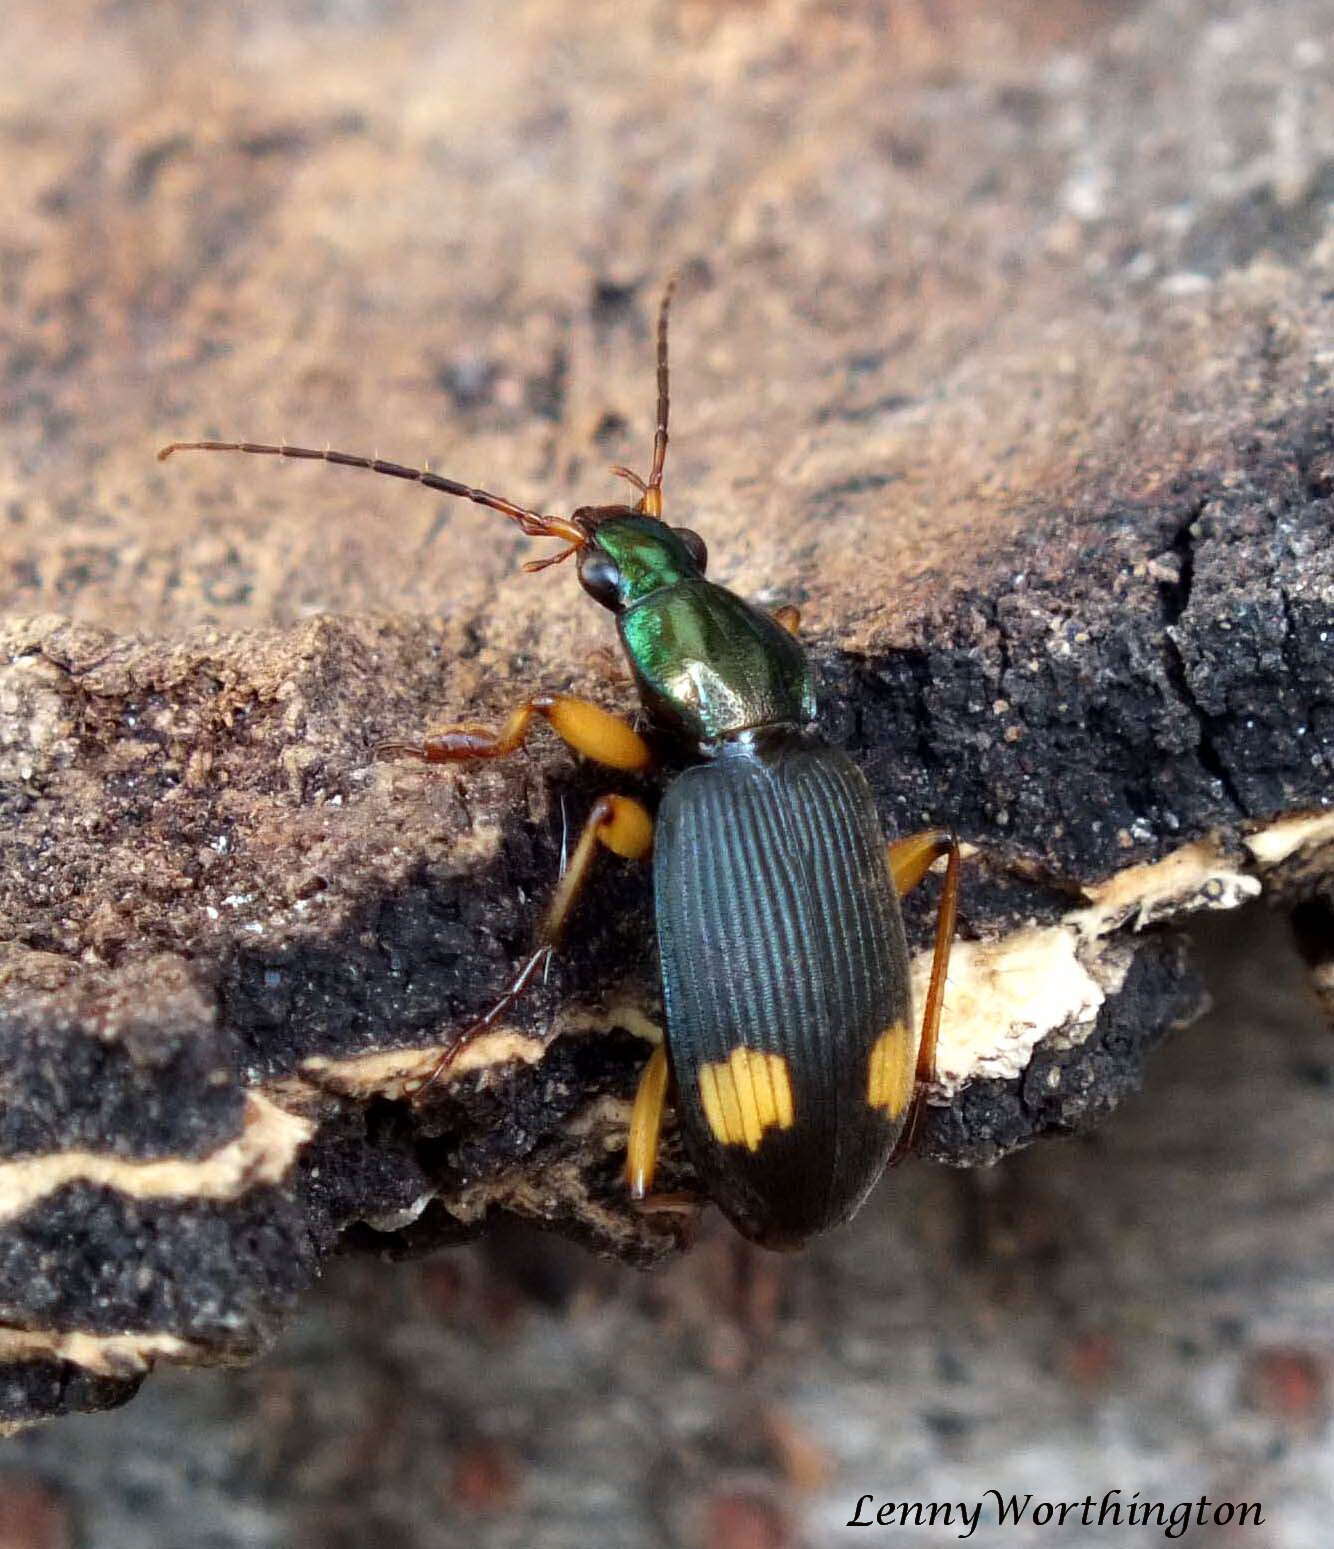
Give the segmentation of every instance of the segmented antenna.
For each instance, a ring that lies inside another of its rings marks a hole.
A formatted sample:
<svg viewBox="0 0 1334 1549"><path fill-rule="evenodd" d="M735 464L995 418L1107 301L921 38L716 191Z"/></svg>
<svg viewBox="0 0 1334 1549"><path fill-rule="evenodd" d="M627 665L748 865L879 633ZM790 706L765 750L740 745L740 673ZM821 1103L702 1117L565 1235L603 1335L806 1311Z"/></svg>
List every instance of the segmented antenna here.
<svg viewBox="0 0 1334 1549"><path fill-rule="evenodd" d="M671 303L677 287L677 276L668 280L659 309L657 328L657 416L651 472L647 481L625 465L613 465L611 473L626 480L641 494L636 510L657 519L662 520L663 501L661 489L668 442L669 390L668 347L668 322Z"/></svg>
<svg viewBox="0 0 1334 1549"><path fill-rule="evenodd" d="M157 451L157 460L164 461L178 451L222 451L322 461L336 465L364 469L374 473L420 484L429 489L465 499L499 512L516 523L527 536L563 539L570 547L557 558L536 563L540 569L563 558L589 542L585 531L568 518L547 515L524 507L487 491L469 486L422 469L417 469L378 458L346 453L327 448L320 450L289 445L205 440L193 442L173 442Z"/></svg>
<svg viewBox="0 0 1334 1549"><path fill-rule="evenodd" d="M661 491L668 441L669 394L668 325L670 308L677 285L677 277L673 276L666 286L659 311L657 333L657 422L655 433L652 467L643 498L643 508L647 514L660 518L662 513L662 496Z"/></svg>
<svg viewBox="0 0 1334 1549"><path fill-rule="evenodd" d="M322 450L298 446L235 441L204 440L171 442L156 453L160 462L181 451L231 452L319 461L356 468L418 484L432 490L462 498L496 511L515 522L527 536L562 539L568 547L553 555L525 563L525 571L540 571L565 560L589 543L589 531L572 518L547 515L521 506L505 498L430 472L374 457L342 452L326 447ZM662 515L662 483L668 443L669 390L668 327L670 307L678 284L675 275L668 281L659 309L657 327L657 415L651 471L647 482L626 467L616 466L612 472L630 481L640 494L637 510L660 520Z"/></svg>

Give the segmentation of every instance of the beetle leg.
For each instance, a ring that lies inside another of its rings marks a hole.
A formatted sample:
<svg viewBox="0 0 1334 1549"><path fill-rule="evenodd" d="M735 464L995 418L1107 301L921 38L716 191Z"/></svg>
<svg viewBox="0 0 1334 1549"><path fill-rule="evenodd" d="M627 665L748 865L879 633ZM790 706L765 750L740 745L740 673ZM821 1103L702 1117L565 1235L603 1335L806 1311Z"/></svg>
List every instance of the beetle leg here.
<svg viewBox="0 0 1334 1549"><path fill-rule="evenodd" d="M642 1201L651 1189L656 1171L658 1150L669 1076L665 1044L655 1048L640 1077L631 1114L625 1166L625 1179L632 1199Z"/></svg>
<svg viewBox="0 0 1334 1549"><path fill-rule="evenodd" d="M628 1135L624 1177L629 1194L642 1211L669 1213L697 1210L704 1202L703 1196L693 1193L651 1194L656 1173L662 1125L671 1079L665 1043L655 1047L640 1076L632 1109Z"/></svg>
<svg viewBox="0 0 1334 1549"><path fill-rule="evenodd" d="M527 736L534 715L541 715L573 750L604 765L621 770L644 771L652 765L652 755L647 743L624 719L587 700L560 694L541 694L519 705L498 731L473 724L450 726L415 743L392 740L378 744L375 751L378 756L405 756L428 762L456 762L503 757L517 751Z"/></svg>
<svg viewBox="0 0 1334 1549"><path fill-rule="evenodd" d="M508 987L485 1013L462 1031L447 1051L439 1057L425 1077L405 1083L405 1089L412 1102L418 1102L426 1091L435 1084L453 1062L511 1006L517 1001L538 971L549 961L554 949L550 944L542 943L529 955Z"/></svg>
<svg viewBox="0 0 1334 1549"><path fill-rule="evenodd" d="M901 898L919 884L940 857L949 854L956 841L948 831L932 829L919 832L891 842L888 846L888 858L892 878L896 891Z"/></svg>
<svg viewBox="0 0 1334 1549"><path fill-rule="evenodd" d="M912 879L899 889L901 894L918 881L941 852L949 856L937 914L931 974L923 1015L915 1073L915 1091L910 1112L890 1160L892 1166L910 1151L920 1119L926 1085L935 1080L937 1040L951 948L956 926L960 859L958 841L951 835L938 832L912 836L891 846L891 866L897 886L902 874Z"/></svg>
<svg viewBox="0 0 1334 1549"><path fill-rule="evenodd" d="M935 1079L935 1060L937 1039L951 948L955 932L959 882L960 854L958 842L952 835L940 836L949 858L938 908L931 974L923 1015L921 1036L919 1041L916 1077L919 1087Z"/></svg>
<svg viewBox="0 0 1334 1549"><path fill-rule="evenodd" d="M790 633L795 636L799 634L801 617L800 611L795 605L785 604L774 610L773 615L774 620Z"/></svg>
<svg viewBox="0 0 1334 1549"><path fill-rule="evenodd" d="M619 685L628 685L631 681L631 676L622 654L609 645L603 644L591 648L585 659L586 665L605 681Z"/></svg>
<svg viewBox="0 0 1334 1549"><path fill-rule="evenodd" d="M600 845L628 859L643 860L651 852L653 821L646 809L632 798L608 794L597 799L565 872L559 882L537 932L537 944L503 994L483 1015L464 1030L410 1094L415 1103L441 1076L460 1054L516 1002L538 971L544 968L560 945L566 923L590 875Z"/></svg>
<svg viewBox="0 0 1334 1549"><path fill-rule="evenodd" d="M670 1082L670 1074L665 1044L655 1048L640 1077L630 1120L624 1176L629 1193L641 1212L673 1214L688 1212L695 1214L706 1201L703 1195L691 1192L651 1193L656 1172L662 1123Z"/></svg>
<svg viewBox="0 0 1334 1549"><path fill-rule="evenodd" d="M587 881L600 845L627 859L644 860L652 849L653 820L640 802L628 797L607 794L598 798L573 853L568 867L558 884L538 932L538 942L550 951L559 946L568 919Z"/></svg>

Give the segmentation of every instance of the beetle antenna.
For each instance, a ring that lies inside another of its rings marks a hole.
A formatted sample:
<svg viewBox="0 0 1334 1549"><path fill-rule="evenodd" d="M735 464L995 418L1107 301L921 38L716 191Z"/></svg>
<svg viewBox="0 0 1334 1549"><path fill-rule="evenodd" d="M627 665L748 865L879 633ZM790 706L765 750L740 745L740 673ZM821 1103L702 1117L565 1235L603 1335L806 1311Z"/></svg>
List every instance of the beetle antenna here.
<svg viewBox="0 0 1334 1549"><path fill-rule="evenodd" d="M406 481L418 483L429 489L465 499L498 512L515 522L527 536L561 538L571 547L560 559L589 542L587 533L570 518L551 516L520 506L504 498L430 472L372 457L350 454L326 448L321 450L282 444L204 440L195 442L173 442L161 448L156 454L159 461L165 461L177 451L222 451L324 461L335 465L358 468Z"/></svg>
<svg viewBox="0 0 1334 1549"><path fill-rule="evenodd" d="M672 276L668 281L659 309L657 331L657 415L652 466L641 504L645 514L662 519L662 495L661 491L668 440L669 393L668 326L670 308L677 285L677 276Z"/></svg>

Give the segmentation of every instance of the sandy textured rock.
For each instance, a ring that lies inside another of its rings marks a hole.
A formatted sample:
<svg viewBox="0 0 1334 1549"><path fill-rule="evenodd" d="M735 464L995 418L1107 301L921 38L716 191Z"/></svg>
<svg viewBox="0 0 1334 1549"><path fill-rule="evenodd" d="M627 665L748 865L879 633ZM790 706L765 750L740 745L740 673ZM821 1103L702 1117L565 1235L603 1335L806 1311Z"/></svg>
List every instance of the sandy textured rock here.
<svg viewBox="0 0 1334 1549"><path fill-rule="evenodd" d="M798 601L823 684L825 730L863 763L893 832L948 821L978 850L967 869L960 976L923 1150L950 1162L987 1161L1044 1130L1086 1126L1138 1079L1143 1051L1201 1002L1172 920L1272 888L1302 910L1312 961L1326 965L1334 746L1334 418L1328 189L1334 141L1318 4L1238 9L1226 24L1153 6L900 7L674 6L631 21L537 1L309 21L271 6L175 30L157 9L107 17L72 4L24 17L5 103L2 549L9 579L0 673L5 1159L18 1209L0 1240L0 1316L10 1337L8 1416L109 1401L155 1359L237 1359L257 1347L337 1241L415 1250L516 1210L637 1263L671 1250L677 1225L628 1210L615 1178L626 1103L656 1009L646 879L610 865L564 964L424 1116L407 1113L401 1084L489 1002L523 950L563 840L606 781L543 739L510 766L455 774L375 763L374 743L458 715L490 720L538 684L630 704L593 656L609 631L567 573L518 578L525 545L499 518L351 474L220 458L153 464L153 445L177 435L237 432L417 458L550 510L610 495L607 461L643 462L650 434L652 309L665 271L680 270L669 512L706 533L717 578L767 602ZM142 1168L179 1167L175 1187L145 1196ZM929 895L909 911L915 941L929 937Z"/></svg>

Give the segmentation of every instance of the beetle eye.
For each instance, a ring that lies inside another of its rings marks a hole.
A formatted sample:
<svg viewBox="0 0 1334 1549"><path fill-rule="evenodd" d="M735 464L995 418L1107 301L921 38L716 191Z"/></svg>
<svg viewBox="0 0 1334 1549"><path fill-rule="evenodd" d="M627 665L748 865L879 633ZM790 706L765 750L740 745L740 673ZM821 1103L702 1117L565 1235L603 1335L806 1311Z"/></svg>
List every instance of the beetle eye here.
<svg viewBox="0 0 1334 1549"><path fill-rule="evenodd" d="M699 571L703 574L707 565L707 546L701 536L690 528L677 527L672 530L686 547Z"/></svg>
<svg viewBox="0 0 1334 1549"><path fill-rule="evenodd" d="M619 595L620 573L615 561L604 551L591 546L581 550L578 559L578 573L580 581L586 592L599 603L615 612L621 611L621 603Z"/></svg>

